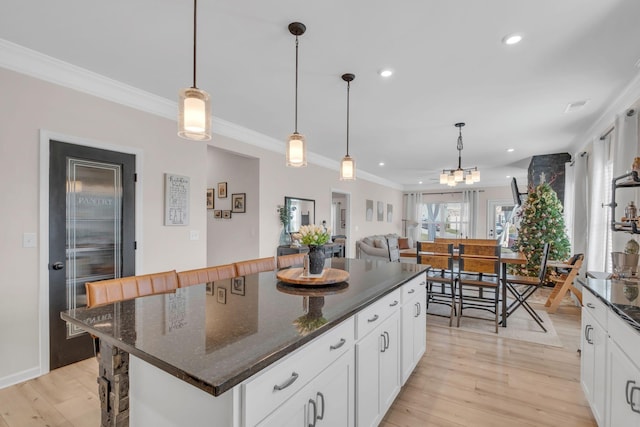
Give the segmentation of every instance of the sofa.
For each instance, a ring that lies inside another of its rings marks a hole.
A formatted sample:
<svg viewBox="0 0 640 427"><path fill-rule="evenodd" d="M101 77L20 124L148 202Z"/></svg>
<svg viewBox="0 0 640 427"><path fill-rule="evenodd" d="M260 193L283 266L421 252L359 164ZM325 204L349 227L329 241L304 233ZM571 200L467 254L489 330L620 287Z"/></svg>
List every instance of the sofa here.
<svg viewBox="0 0 640 427"><path fill-rule="evenodd" d="M396 262L400 261L401 257L409 256L415 258L416 250L410 239L401 237L396 234L389 234L385 235L377 235L365 236L356 242L356 258L363 259L382 260Z"/></svg>

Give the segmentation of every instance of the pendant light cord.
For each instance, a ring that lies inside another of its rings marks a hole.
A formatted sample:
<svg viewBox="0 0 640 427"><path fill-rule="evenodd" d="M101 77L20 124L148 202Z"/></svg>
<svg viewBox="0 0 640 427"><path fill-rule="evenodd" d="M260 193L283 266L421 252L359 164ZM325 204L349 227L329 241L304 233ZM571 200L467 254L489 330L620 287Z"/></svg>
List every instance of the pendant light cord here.
<svg viewBox="0 0 640 427"><path fill-rule="evenodd" d="M194 16L193 21L194 19L193 30L194 28L193 35L193 89L197 88L196 81L196 52L197 40L196 36L197 32L197 0L194 0Z"/></svg>
<svg viewBox="0 0 640 427"><path fill-rule="evenodd" d="M347 141L347 146L346 155L349 156L349 118L350 104L349 102L350 98L349 93L350 95L350 83L348 80L347 85L347 138L346 143Z"/></svg>
<svg viewBox="0 0 640 427"><path fill-rule="evenodd" d="M294 129L295 127L294 133L297 134L298 132L297 125L298 127L298 36L296 36L296 41L295 39L296 47L295 72L295 124Z"/></svg>

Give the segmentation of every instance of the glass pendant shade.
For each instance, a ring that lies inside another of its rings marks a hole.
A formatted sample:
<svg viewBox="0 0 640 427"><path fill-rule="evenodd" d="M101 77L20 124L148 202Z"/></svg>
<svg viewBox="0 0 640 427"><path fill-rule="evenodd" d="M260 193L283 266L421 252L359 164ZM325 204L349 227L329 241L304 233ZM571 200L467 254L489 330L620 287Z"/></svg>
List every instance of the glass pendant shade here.
<svg viewBox="0 0 640 427"><path fill-rule="evenodd" d="M472 173L469 173L465 178L465 183L468 184L473 184L474 182L472 175Z"/></svg>
<svg viewBox="0 0 640 427"><path fill-rule="evenodd" d="M448 178L449 174L443 172L443 173L440 174L440 184L447 184L448 182Z"/></svg>
<svg viewBox="0 0 640 427"><path fill-rule="evenodd" d="M286 166L293 167L303 167L307 166L306 143L304 135L295 132L289 136L286 148Z"/></svg>
<svg viewBox="0 0 640 427"><path fill-rule="evenodd" d="M454 173L454 178L456 183L462 182L464 179L464 171L461 169L456 169Z"/></svg>
<svg viewBox="0 0 640 427"><path fill-rule="evenodd" d="M355 160L348 155L347 155L341 160L340 173L340 180L356 180L355 171Z"/></svg>
<svg viewBox="0 0 640 427"><path fill-rule="evenodd" d="M451 174L448 176L447 185L450 186L456 186L456 183L455 178L453 174Z"/></svg>
<svg viewBox="0 0 640 427"><path fill-rule="evenodd" d="M211 102L209 94L201 89L193 88L184 88L179 93L178 135L183 138L194 140L211 140Z"/></svg>
<svg viewBox="0 0 640 427"><path fill-rule="evenodd" d="M473 171L472 172L473 183L481 181L480 180L480 171L476 170L475 170Z"/></svg>

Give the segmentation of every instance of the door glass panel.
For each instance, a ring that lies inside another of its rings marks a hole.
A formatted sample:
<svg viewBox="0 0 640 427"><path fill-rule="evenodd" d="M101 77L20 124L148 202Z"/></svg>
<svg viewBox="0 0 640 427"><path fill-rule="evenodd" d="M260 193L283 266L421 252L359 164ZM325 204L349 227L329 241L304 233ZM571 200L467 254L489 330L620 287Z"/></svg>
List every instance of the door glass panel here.
<svg viewBox="0 0 640 427"><path fill-rule="evenodd" d="M122 217L122 173L120 165L109 164L69 158L67 162L66 201L66 284L67 306L71 309L87 305L84 282L121 277L122 241L121 225ZM79 328L67 323L67 336L71 337L83 333Z"/></svg>

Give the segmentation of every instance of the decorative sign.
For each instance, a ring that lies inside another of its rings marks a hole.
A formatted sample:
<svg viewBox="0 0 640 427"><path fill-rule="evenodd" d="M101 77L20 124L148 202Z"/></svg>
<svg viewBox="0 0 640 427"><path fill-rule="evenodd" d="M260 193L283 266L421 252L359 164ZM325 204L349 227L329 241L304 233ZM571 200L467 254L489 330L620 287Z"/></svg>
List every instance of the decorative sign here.
<svg viewBox="0 0 640 427"><path fill-rule="evenodd" d="M170 174L165 174L165 220L164 222L166 226L189 225L189 207L190 177Z"/></svg>

